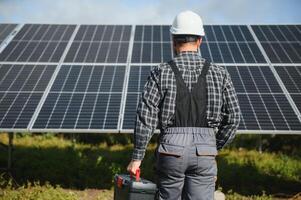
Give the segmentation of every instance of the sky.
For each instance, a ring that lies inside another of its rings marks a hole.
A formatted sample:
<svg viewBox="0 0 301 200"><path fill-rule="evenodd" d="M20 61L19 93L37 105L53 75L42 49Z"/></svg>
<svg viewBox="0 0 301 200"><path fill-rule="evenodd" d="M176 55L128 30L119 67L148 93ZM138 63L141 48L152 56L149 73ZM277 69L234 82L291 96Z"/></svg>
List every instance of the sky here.
<svg viewBox="0 0 301 200"><path fill-rule="evenodd" d="M301 24L301 0L0 0L0 23L43 23L76 24L171 24L177 13L186 10L191 10L197 13L203 18L204 24Z"/></svg>

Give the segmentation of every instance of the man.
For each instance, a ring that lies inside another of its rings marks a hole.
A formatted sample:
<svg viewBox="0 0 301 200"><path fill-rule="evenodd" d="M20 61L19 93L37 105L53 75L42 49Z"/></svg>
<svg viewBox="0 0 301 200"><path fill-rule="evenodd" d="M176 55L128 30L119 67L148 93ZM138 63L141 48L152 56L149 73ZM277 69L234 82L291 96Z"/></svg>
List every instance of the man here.
<svg viewBox="0 0 301 200"><path fill-rule="evenodd" d="M172 200L187 199L212 200L214 192L217 173L217 169L215 157L220 149L233 140L240 120L240 110L237 97L229 73L223 68L208 62L199 55L198 50L205 35L201 18L196 14L190 11L184 11L177 15L170 30L172 35L174 51L176 55L170 62L161 64L152 69L144 88L137 110L136 126L134 132L134 149L131 161L127 169L134 174L138 169L144 156L147 145L157 126L160 128L159 142L156 152L156 164L158 179L158 199L168 199Z"/></svg>

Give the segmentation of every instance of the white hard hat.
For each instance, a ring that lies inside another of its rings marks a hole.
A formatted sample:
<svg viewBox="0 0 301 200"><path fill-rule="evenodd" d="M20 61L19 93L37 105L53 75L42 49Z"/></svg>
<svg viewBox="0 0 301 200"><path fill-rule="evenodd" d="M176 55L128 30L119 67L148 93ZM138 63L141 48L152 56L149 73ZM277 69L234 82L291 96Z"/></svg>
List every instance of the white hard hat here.
<svg viewBox="0 0 301 200"><path fill-rule="evenodd" d="M197 14L191 11L183 11L176 16L170 29L171 34L176 35L180 35L178 34L185 35L192 35L203 36L205 35L204 31L203 24L201 17Z"/></svg>

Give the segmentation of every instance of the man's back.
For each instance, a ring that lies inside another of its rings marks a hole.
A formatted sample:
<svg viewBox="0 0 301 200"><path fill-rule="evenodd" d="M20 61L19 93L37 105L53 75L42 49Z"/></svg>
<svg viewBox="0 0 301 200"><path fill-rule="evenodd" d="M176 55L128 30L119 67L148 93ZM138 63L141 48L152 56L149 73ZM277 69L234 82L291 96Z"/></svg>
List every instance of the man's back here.
<svg viewBox="0 0 301 200"><path fill-rule="evenodd" d="M240 110L237 97L229 73L223 68L207 62L202 58L197 51L201 44L204 31L201 18L196 14L190 11L185 11L177 15L170 30L173 36L173 45L176 56L172 61L160 64L152 69L142 92L138 106L134 134L134 150L132 156L132 160L128 166L128 171L133 172L139 167L144 156L147 145L157 126L161 130L156 151L156 173L158 177L159 199L187 199L212 200L214 191L217 169L215 158L219 150L233 139L240 120Z"/></svg>
<svg viewBox="0 0 301 200"><path fill-rule="evenodd" d="M229 99L229 105L235 110L239 110L239 107L237 98L232 98L235 96L235 92L229 73L222 67L212 64L211 64L208 71L208 74L206 75L208 100L207 105L207 112L208 126L214 128L219 127L222 120L221 116L224 115L225 110L223 110L224 101L223 97ZM160 113L159 112L160 122L154 119L149 121L151 123L158 123L159 127L160 128L164 129L169 126L172 122L171 120L174 114L175 109L176 91L176 81L175 76L167 61L153 68L150 76L154 80L145 84L145 88L154 92L149 94L148 98L152 100L156 100L159 98L165 99L161 102ZM182 75L183 80L190 91L198 80L205 62L205 59L201 57L199 53L188 51L186 52L182 52L173 59ZM239 120L240 115L230 116L229 120L234 120L236 124ZM231 90L225 96L224 92L227 87ZM158 87L157 96L155 94L155 87ZM150 108L141 106L142 110Z"/></svg>

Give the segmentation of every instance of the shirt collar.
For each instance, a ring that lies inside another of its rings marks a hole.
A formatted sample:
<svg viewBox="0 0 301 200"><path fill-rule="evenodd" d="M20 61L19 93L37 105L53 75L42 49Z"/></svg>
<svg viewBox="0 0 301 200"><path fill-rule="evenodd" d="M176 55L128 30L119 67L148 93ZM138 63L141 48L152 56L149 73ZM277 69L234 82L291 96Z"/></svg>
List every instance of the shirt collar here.
<svg viewBox="0 0 301 200"><path fill-rule="evenodd" d="M200 53L197 51L183 51L181 52L174 58L182 60L185 56L187 59L187 57L193 61L201 61L199 62L204 63L205 61L205 59L201 57ZM185 66L187 65L183 66L188 69L191 69L193 70L198 66L190 65Z"/></svg>
<svg viewBox="0 0 301 200"><path fill-rule="evenodd" d="M180 56L192 56L193 57L200 56L199 52L195 51L184 51L180 52L178 55L177 53L177 57Z"/></svg>

